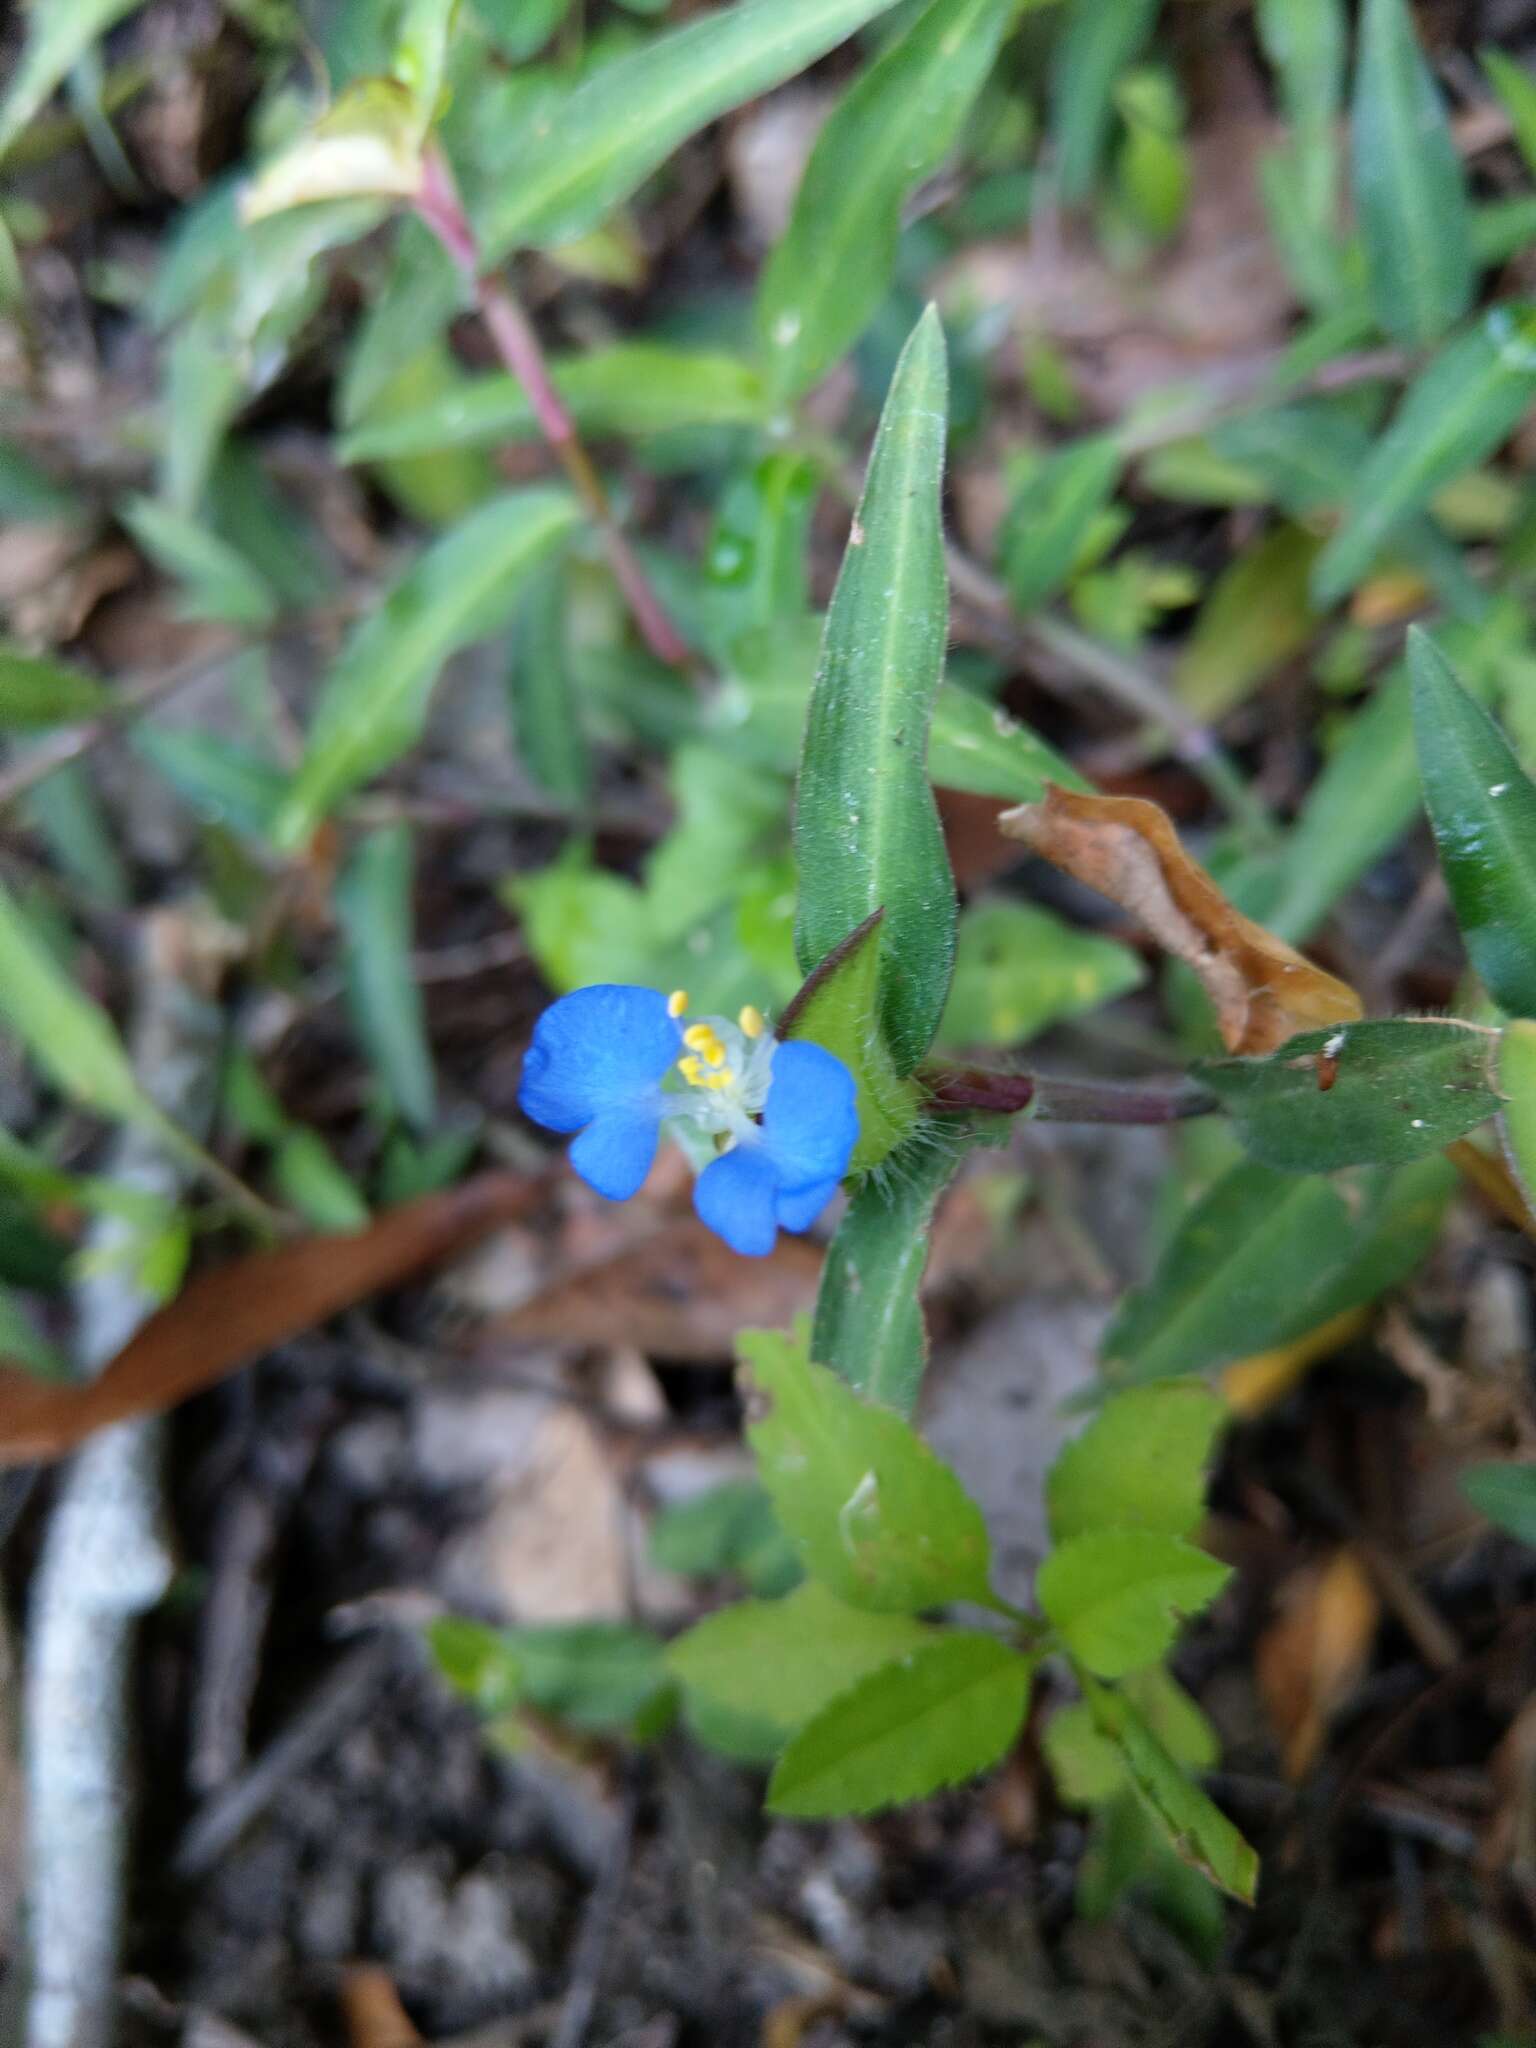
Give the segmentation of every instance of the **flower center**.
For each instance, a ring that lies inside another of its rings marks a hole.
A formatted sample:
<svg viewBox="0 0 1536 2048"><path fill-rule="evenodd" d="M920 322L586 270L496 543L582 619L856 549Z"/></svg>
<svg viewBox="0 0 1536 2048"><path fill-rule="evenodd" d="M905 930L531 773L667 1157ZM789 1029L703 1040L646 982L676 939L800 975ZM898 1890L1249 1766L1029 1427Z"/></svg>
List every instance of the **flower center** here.
<svg viewBox="0 0 1536 2048"><path fill-rule="evenodd" d="M775 1044L760 1010L751 1005L743 1007L734 1023L722 1017L704 1017L683 1026L688 1001L686 991L678 990L668 999L669 1014L680 1023L683 1050L675 1068L685 1087L673 1091L669 1105L674 1115L736 1141L748 1136L767 1096Z"/></svg>

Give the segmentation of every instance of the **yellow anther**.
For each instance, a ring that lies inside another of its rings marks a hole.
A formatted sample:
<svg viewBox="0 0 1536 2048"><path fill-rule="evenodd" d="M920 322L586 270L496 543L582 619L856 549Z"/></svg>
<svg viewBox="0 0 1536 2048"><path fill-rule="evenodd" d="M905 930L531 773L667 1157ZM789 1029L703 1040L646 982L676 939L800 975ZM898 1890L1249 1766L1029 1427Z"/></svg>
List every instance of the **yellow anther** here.
<svg viewBox="0 0 1536 2048"><path fill-rule="evenodd" d="M689 998L686 990L676 989L669 995L667 1003L667 1014L674 1019L681 1017L688 1008Z"/></svg>
<svg viewBox="0 0 1536 2048"><path fill-rule="evenodd" d="M730 1067L723 1067L716 1071L703 1073L701 1085L707 1089L720 1090L733 1084L735 1076Z"/></svg>
<svg viewBox="0 0 1536 2048"><path fill-rule="evenodd" d="M683 1034L684 1042L691 1051L702 1055L711 1067L722 1066L726 1056L726 1050L712 1027L706 1023L699 1023L688 1028Z"/></svg>
<svg viewBox="0 0 1536 2048"><path fill-rule="evenodd" d="M747 1004L740 1010L738 1018L739 1027L749 1040L756 1040L762 1036L766 1028L766 1022L761 1012L755 1005Z"/></svg>
<svg viewBox="0 0 1536 2048"><path fill-rule="evenodd" d="M679 1060L678 1067L684 1078L691 1085L697 1086L703 1084L706 1078L703 1062L695 1055L690 1054Z"/></svg>

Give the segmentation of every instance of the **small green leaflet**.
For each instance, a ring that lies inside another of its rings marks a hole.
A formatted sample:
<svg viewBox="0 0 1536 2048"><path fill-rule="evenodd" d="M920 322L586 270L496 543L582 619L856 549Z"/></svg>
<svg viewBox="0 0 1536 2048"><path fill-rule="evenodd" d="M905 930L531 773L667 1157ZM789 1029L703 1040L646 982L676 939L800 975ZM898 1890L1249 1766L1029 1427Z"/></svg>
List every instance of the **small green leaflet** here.
<svg viewBox="0 0 1536 2048"><path fill-rule="evenodd" d="M1118 1392L1059 1456L1047 1479L1046 1496L1053 1539L1059 1544L1098 1528L1140 1528L1173 1537L1188 1536L1203 1516L1206 1466L1226 1412L1223 1402L1200 1383L1186 1382Z"/></svg>
<svg viewBox="0 0 1536 2048"><path fill-rule="evenodd" d="M1536 1547L1536 1463L1487 1462L1470 1468L1461 1475L1461 1486L1465 1496L1478 1511L1524 1544Z"/></svg>
<svg viewBox="0 0 1536 2048"><path fill-rule="evenodd" d="M1181 1620L1200 1612L1221 1591L1230 1569L1182 1539L1149 1529L1101 1527L1059 1543L1042 1564L1036 1580L1036 1598L1075 1659L1099 1677L1115 1678L1157 1662L1172 1644Z"/></svg>
<svg viewBox="0 0 1536 2048"><path fill-rule="evenodd" d="M935 701L929 744L928 766L932 782L942 787L1025 802L1042 800L1047 782L1086 792L1092 785L1033 731L995 703L955 682L944 682Z"/></svg>
<svg viewBox="0 0 1536 2048"><path fill-rule="evenodd" d="M419 738L436 678L451 652L497 625L516 598L524 579L576 524L576 506L564 491L538 487L496 498L454 527L417 558L380 604L354 631L323 685L300 768L273 831L278 845L291 850L303 844L338 801L404 754Z"/></svg>
<svg viewBox="0 0 1536 2048"><path fill-rule="evenodd" d="M1046 1726L1043 1742L1061 1796L1071 1803L1094 1807L1113 1797L1127 1784L1126 1764L1117 1745L1100 1730L1089 1701L1084 1700L1057 1711ZM1164 1667L1154 1666L1127 1678L1120 1689L1173 1759L1187 1770L1209 1769L1217 1763L1221 1747L1208 1717Z"/></svg>
<svg viewBox="0 0 1536 2048"><path fill-rule="evenodd" d="M499 185L480 225L483 261L493 263L517 245L559 243L584 233L627 197L694 132L809 66L888 7L892 0L738 0L643 42L598 67L551 116L540 138L537 157Z"/></svg>
<svg viewBox="0 0 1536 2048"><path fill-rule="evenodd" d="M97 717L111 711L115 700L113 692L97 680L50 657L32 655L15 648L0 645L0 732L8 733L35 730Z"/></svg>
<svg viewBox="0 0 1536 2048"><path fill-rule="evenodd" d="M806 1818L870 1812L920 1798L985 1770L1007 1752L1024 1719L1033 1667L1030 1660L989 1635L954 1631L876 1672L833 1701L800 1732L779 1761L769 1785L766 1804L771 1812Z"/></svg>
<svg viewBox="0 0 1536 2048"><path fill-rule="evenodd" d="M687 1576L739 1575L752 1592L766 1599L785 1594L801 1580L799 1562L777 1522L765 1491L755 1480L728 1480L662 1508L651 1525L649 1551L652 1564L661 1570Z"/></svg>
<svg viewBox="0 0 1536 2048"><path fill-rule="evenodd" d="M893 377L828 617L804 735L793 838L800 883L795 947L807 973L875 910L885 911L880 937L879 1007L882 1031L899 1075L911 1072L931 1044L947 995L955 945L956 895L926 765L931 708L941 680L947 631L947 598L940 507L946 424L946 351L937 312L930 307L908 341Z"/></svg>
<svg viewBox="0 0 1536 2048"><path fill-rule="evenodd" d="M1112 1384L1203 1373L1290 1341L1385 1292L1412 1271L1433 1241L1456 1178L1455 1169L1437 1156L1400 1169L1371 1168L1336 1177L1282 1173L1246 1159L1229 1170L1180 1222L1149 1281L1126 1296L1104 1340L1105 1371Z"/></svg>
<svg viewBox="0 0 1536 2048"><path fill-rule="evenodd" d="M1192 1783L1123 1692L1092 1684L1085 1689L1099 1729L1117 1747L1138 1790L1181 1858L1244 1904L1252 1904L1258 1877L1257 1854L1207 1796Z"/></svg>
<svg viewBox="0 0 1536 2048"><path fill-rule="evenodd" d="M880 1614L847 1606L816 1581L808 1581L780 1600L746 1600L710 1615L672 1643L665 1654L668 1671L681 1685L726 1711L774 1723L784 1742L842 1693L869 1674L939 1639L937 1631L904 1615Z"/></svg>
<svg viewBox="0 0 1536 2048"><path fill-rule="evenodd" d="M932 1220L938 1199L957 1171L972 1137L963 1118L934 1119L924 1123L891 1155L880 1172L868 1175L855 1191L826 1255L817 1299L812 1353L863 1395L908 1415L915 1409L929 1352L919 1292L928 1254Z"/></svg>
<svg viewBox="0 0 1536 2048"><path fill-rule="evenodd" d="M1492 998L1517 1015L1536 1015L1536 790L1496 725L1466 691L1435 642L1417 628L1408 634L1414 726L1426 803L1456 917L1473 964Z"/></svg>
<svg viewBox="0 0 1536 2048"><path fill-rule="evenodd" d="M628 1729L655 1704L668 1685L661 1644L644 1630L614 1622L550 1624L498 1629L461 1617L445 1617L429 1625L427 1641L441 1675L489 1718L506 1713L524 1701L574 1728L595 1731Z"/></svg>
<svg viewBox="0 0 1536 2048"><path fill-rule="evenodd" d="M1015 0L929 0L922 13L865 68L821 130L802 179L786 232L768 255L758 289L757 320L774 393L782 402L805 392L856 341L888 290L896 267L900 209L904 198L944 160L991 68Z"/></svg>
<svg viewBox="0 0 1536 2048"><path fill-rule="evenodd" d="M1351 124L1353 186L1365 252L1368 285L1377 319L1387 333L1407 345L1423 346L1437 339L1465 312L1473 292L1474 268L1465 177L1440 94L1418 44L1407 0L1364 0Z"/></svg>
<svg viewBox="0 0 1536 2048"><path fill-rule="evenodd" d="M350 1010L371 1061L399 1113L420 1130L430 1126L435 1116L435 1080L426 1037L421 989L411 962L413 840L409 826L400 823L365 834L356 844L336 885L335 902L343 940L342 955Z"/></svg>
<svg viewBox="0 0 1536 2048"><path fill-rule="evenodd" d="M770 1331L742 1331L738 1341L749 1444L778 1517L809 1571L847 1604L880 1612L915 1613L959 1599L990 1604L988 1539L983 1518L956 1478L899 1415L863 1400L830 1371L808 1359L809 1332L803 1321L793 1337Z"/></svg>
<svg viewBox="0 0 1536 2048"><path fill-rule="evenodd" d="M1247 1152L1266 1165L1295 1173L1325 1172L1356 1164L1401 1164L1437 1152L1498 1111L1500 1104L1492 1082L1496 1035L1481 1028L1451 1020L1403 1018L1363 1022L1299 1034L1266 1058L1210 1060L1196 1063L1195 1075L1221 1099ZM1335 1063L1331 1087L1319 1086L1319 1059Z"/></svg>
<svg viewBox="0 0 1536 2048"><path fill-rule="evenodd" d="M1125 459L1114 436L1107 434L1081 440L1050 456L1028 475L1010 504L1000 537L1005 578L1016 610L1031 613L1056 594L1069 579L1091 530L1112 499Z"/></svg>
<svg viewBox="0 0 1536 2048"><path fill-rule="evenodd" d="M1311 579L1317 604L1332 604L1363 579L1383 546L1423 509L1438 489L1483 461L1509 436L1536 400L1536 308L1526 303L1497 305L1441 352L1410 388L1397 415L1356 474L1343 523L1319 556Z"/></svg>

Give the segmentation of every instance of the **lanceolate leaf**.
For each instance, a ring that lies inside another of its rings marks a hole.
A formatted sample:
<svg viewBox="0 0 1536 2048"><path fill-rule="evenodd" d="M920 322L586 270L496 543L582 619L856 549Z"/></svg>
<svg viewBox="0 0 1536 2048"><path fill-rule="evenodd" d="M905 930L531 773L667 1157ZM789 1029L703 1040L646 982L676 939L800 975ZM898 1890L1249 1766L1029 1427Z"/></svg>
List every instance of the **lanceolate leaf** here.
<svg viewBox="0 0 1536 2048"><path fill-rule="evenodd" d="M1231 1114L1244 1147L1262 1163L1286 1171L1312 1174L1361 1163L1399 1164L1437 1152L1498 1111L1500 1101L1491 1081L1497 1038L1487 1030L1450 1020L1391 1019L1356 1023L1297 1035L1267 1058L1205 1061L1194 1070Z"/></svg>
<svg viewBox="0 0 1536 2048"><path fill-rule="evenodd" d="M1472 962L1494 1000L1514 1014L1536 1016L1536 790L1495 724L1466 691L1433 641L1416 629L1408 637L1414 721L1425 798L1453 905Z"/></svg>
<svg viewBox="0 0 1536 2048"><path fill-rule="evenodd" d="M522 607L510 653L507 686L515 741L523 766L541 788L574 808L584 805L591 791L592 767L568 644L569 586L564 562L556 559L534 573Z"/></svg>
<svg viewBox="0 0 1536 2048"><path fill-rule="evenodd" d="M957 683L947 681L940 689L934 706L928 757L930 777L938 786L976 794L1009 798L1018 803L1043 798L1047 782L1086 792L1091 786L1078 771L1029 728L999 706Z"/></svg>
<svg viewBox="0 0 1536 2048"><path fill-rule="evenodd" d="M778 1027L781 1038L809 1038L841 1058L856 1081L860 1134L849 1164L849 1172L861 1175L880 1165L913 1129L919 1096L915 1082L899 1077L880 1031L877 1004L882 913L877 910L818 966L786 1011ZM838 1366L838 1359L819 1351L828 1363Z"/></svg>
<svg viewBox="0 0 1536 2048"><path fill-rule="evenodd" d="M113 693L94 678L55 660L0 645L0 732L27 731L96 717L112 709Z"/></svg>
<svg viewBox="0 0 1536 2048"><path fill-rule="evenodd" d="M0 158L5 154L18 135L97 38L138 4L140 0L40 0L30 10L25 44L0 105Z"/></svg>
<svg viewBox="0 0 1536 2048"><path fill-rule="evenodd" d="M481 223L485 260L494 260L516 245L558 243L583 233L629 195L688 137L732 109L806 68L892 4L890 0L741 0L709 12L601 66L555 113L541 139L535 160L500 186Z"/></svg>
<svg viewBox="0 0 1536 2048"><path fill-rule="evenodd" d="M1365 575L1384 542L1417 514L1440 487L1477 465L1510 434L1536 400L1536 307L1500 304L1443 351L1411 389L1393 423L1358 472L1343 525L1319 558L1312 579L1317 601L1327 604L1348 592Z"/></svg>
<svg viewBox="0 0 1536 2048"><path fill-rule="evenodd" d="M990 70L1015 0L930 0L925 10L863 72L821 131L804 174L787 230L764 265L756 312L775 394L791 399L815 382L858 337L888 290L895 267L900 207L907 194L943 161Z"/></svg>
<svg viewBox="0 0 1536 2048"><path fill-rule="evenodd" d="M1456 1176L1449 1164L1435 1157L1401 1169L1371 1168L1332 1178L1283 1173L1247 1160L1230 1169L1181 1221L1149 1282L1126 1297L1104 1340L1105 1371L1112 1383L1204 1372L1286 1343L1382 1293L1410 1273L1435 1237Z"/></svg>
<svg viewBox="0 0 1536 2048"><path fill-rule="evenodd" d="M1004 572L1015 607L1021 612L1033 611L1056 593L1068 579L1091 528L1110 501L1125 460L1113 435L1106 434L1080 440L1046 459L1023 483L1009 508L1001 538Z"/></svg>
<svg viewBox="0 0 1536 2048"><path fill-rule="evenodd" d="M805 734L796 804L795 851L801 881L795 945L807 973L873 911L883 909L879 989L881 1027L899 1073L909 1073L929 1048L942 1013L953 962L956 915L954 888L926 766L930 715L942 672L947 625L947 596L940 517L947 384L942 329L931 307L908 341L893 378L828 618Z"/></svg>
<svg viewBox="0 0 1536 2048"><path fill-rule="evenodd" d="M748 1439L777 1514L810 1573L848 1604L877 1611L914 1613L958 1599L988 1601L989 1546L983 1518L956 1478L898 1414L857 1397L838 1377L806 1356L808 1333L803 1328L793 1337L769 1331L743 1331L738 1344L749 1416Z"/></svg>
<svg viewBox="0 0 1536 2048"><path fill-rule="evenodd" d="M300 846L336 803L406 752L420 735L433 686L446 658L469 639L492 628L515 599L523 579L571 529L577 517L574 501L561 490L539 488L500 497L477 511L426 550L352 636L323 686L305 753L292 790L276 822L273 835L284 848Z"/></svg>
<svg viewBox="0 0 1536 2048"><path fill-rule="evenodd" d="M826 1256L817 1300L812 1353L868 1397L908 1414L915 1407L929 1351L919 1294L936 1202L960 1165L969 1135L960 1119L936 1119L922 1125L856 1190Z"/></svg>
<svg viewBox="0 0 1536 2048"><path fill-rule="evenodd" d="M1536 1198L1536 1020L1520 1017L1507 1026L1501 1036L1498 1066L1498 1081L1503 1104L1499 1121L1505 1153L1529 1204Z"/></svg>
<svg viewBox="0 0 1536 2048"><path fill-rule="evenodd" d="M1474 273L1465 178L1440 95L1417 41L1407 0L1365 0L1352 120L1354 194L1362 231L1371 296L1380 325L1400 342L1421 346L1438 338L1465 310L1472 296Z"/></svg>
<svg viewBox="0 0 1536 2048"><path fill-rule="evenodd" d="M780 1760L768 1787L768 1809L802 1818L864 1813L921 1797L987 1769L1007 1751L1024 1719L1033 1667L1031 1661L989 1635L954 1631L876 1672L832 1702L802 1730Z"/></svg>

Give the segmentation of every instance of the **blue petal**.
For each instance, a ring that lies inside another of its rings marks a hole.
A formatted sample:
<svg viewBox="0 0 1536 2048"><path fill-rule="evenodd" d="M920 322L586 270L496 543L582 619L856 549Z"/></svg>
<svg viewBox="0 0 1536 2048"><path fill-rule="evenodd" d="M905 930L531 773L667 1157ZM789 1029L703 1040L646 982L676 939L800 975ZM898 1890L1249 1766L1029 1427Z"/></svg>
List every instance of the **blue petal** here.
<svg viewBox="0 0 1536 2048"><path fill-rule="evenodd" d="M714 1160L705 1169L695 1185L694 1206L699 1218L741 1255L764 1256L773 1250L777 1233L775 1206L777 1174L762 1145L747 1142Z"/></svg>
<svg viewBox="0 0 1536 2048"><path fill-rule="evenodd" d="M839 1182L834 1178L812 1184L805 1189L779 1195L776 1202L777 1220L781 1228L793 1232L802 1232L810 1228L837 1190Z"/></svg>
<svg viewBox="0 0 1536 2048"><path fill-rule="evenodd" d="M612 1200L623 1201L635 1194L644 1181L655 1158L658 1141L658 1119L652 1114L618 1107L602 1113L583 1130L570 1147L569 1157L572 1167L594 1190Z"/></svg>
<svg viewBox="0 0 1536 2048"><path fill-rule="evenodd" d="M577 990L554 1003L538 1020L524 1064L518 1098L521 1109L534 1121L558 1133L579 1130L605 1110L645 1104L680 1051L680 1035L675 1021L667 1013L667 998L655 990L626 985L597 984Z"/></svg>
<svg viewBox="0 0 1536 2048"><path fill-rule="evenodd" d="M855 1081L845 1064L828 1050L809 1041L791 1040L780 1045L775 1052L763 1118L763 1143L784 1191L791 1193L843 1177L859 1132Z"/></svg>

